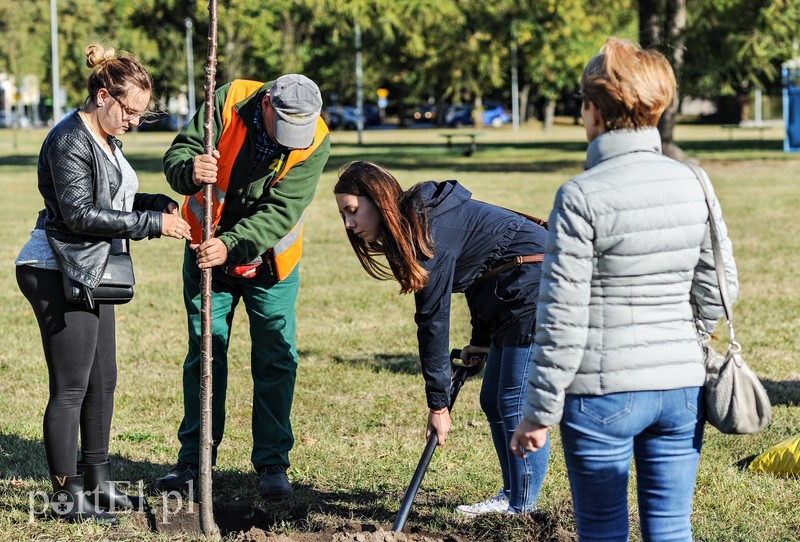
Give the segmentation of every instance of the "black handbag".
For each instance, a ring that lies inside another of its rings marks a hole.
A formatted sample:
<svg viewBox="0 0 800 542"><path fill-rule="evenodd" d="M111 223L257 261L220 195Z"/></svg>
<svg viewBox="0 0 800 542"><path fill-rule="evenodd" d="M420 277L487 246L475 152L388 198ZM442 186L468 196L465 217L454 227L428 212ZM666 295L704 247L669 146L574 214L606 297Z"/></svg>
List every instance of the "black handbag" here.
<svg viewBox="0 0 800 542"><path fill-rule="evenodd" d="M110 254L104 273L99 283L95 288L91 288L62 274L64 294L68 302L78 304L84 304L90 309L94 309L96 304L123 304L132 300L134 293L133 287L135 283L132 260L129 252L126 250L122 252Z"/></svg>

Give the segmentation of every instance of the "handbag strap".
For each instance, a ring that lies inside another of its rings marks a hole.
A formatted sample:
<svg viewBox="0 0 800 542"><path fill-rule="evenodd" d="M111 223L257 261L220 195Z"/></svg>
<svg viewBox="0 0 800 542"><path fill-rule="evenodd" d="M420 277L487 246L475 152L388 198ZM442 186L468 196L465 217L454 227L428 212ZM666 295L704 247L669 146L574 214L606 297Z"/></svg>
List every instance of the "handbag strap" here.
<svg viewBox="0 0 800 542"><path fill-rule="evenodd" d="M472 285L480 284L501 273L524 264L533 263L541 263L544 259L544 253L539 254L525 255L519 255L514 258L514 260L502 264L491 269L473 281Z"/></svg>
<svg viewBox="0 0 800 542"><path fill-rule="evenodd" d="M718 226L713 215L711 198L702 173L698 167L692 164L686 164L694 174L698 181L703 191L709 215L708 219L715 267L723 307L725 312L725 316L729 331L730 343L739 347L739 343L735 341L735 336L733 324L733 312L728 288L728 284L721 247Z"/></svg>
<svg viewBox="0 0 800 542"><path fill-rule="evenodd" d="M121 252L113 252L115 254L130 254L130 239L126 238L113 238L112 241L112 251L113 251L113 247L116 242L118 248L121 249Z"/></svg>

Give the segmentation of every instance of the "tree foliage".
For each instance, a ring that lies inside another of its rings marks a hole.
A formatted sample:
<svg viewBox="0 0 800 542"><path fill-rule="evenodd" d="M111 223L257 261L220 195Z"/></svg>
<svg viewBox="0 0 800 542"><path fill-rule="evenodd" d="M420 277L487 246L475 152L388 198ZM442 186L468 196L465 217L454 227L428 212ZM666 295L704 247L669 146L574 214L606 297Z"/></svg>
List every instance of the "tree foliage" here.
<svg viewBox="0 0 800 542"><path fill-rule="evenodd" d="M521 95L553 101L576 88L584 65L610 35L634 38L637 34L637 6L633 0L494 0L271 0L219 0L219 83L238 77L266 80L287 72L303 72L318 81L327 102L335 95L340 103L355 102L356 28L360 29L365 101L374 101L377 88L390 89L390 104L410 107L429 101L439 104L493 100L510 103L511 51L515 45ZM207 32L207 4L203 0L57 0L61 83L68 93L68 106L78 106L85 98L85 47L96 40L134 53L150 67L163 100L185 90L187 81L185 38L187 17L194 21L193 44L197 96L202 96L202 78ZM792 44L800 28L800 4L791 0L696 0L687 3L683 90L707 96L720 92L737 92L777 80L779 62L793 56ZM40 79L43 96L50 94L50 0L0 0L0 70L20 79L31 72Z"/></svg>
<svg viewBox="0 0 800 542"><path fill-rule="evenodd" d="M712 97L719 95L745 93L756 87L766 87L778 85L780 77L780 64L800 54L795 45L800 36L800 3L794 0L695 0L689 4L686 43L685 65L683 83L685 91L698 96Z"/></svg>

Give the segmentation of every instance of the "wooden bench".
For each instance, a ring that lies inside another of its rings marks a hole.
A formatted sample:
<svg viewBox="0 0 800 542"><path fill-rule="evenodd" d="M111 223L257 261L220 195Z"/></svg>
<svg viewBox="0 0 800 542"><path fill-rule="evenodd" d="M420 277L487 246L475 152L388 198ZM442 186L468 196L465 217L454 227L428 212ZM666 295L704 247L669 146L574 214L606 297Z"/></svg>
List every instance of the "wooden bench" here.
<svg viewBox="0 0 800 542"><path fill-rule="evenodd" d="M466 140L467 147L463 154L466 156L470 156L477 151L477 138L483 136L483 133L479 132L453 132L449 133L445 133L439 134L446 139L447 143L446 144L448 149L453 149L453 140Z"/></svg>
<svg viewBox="0 0 800 542"><path fill-rule="evenodd" d="M759 125L746 123L741 123L739 124L724 124L719 127L728 131L729 140L731 141L734 139L733 135L735 130L759 130L759 139L762 140L764 139L764 131L772 127L764 124Z"/></svg>

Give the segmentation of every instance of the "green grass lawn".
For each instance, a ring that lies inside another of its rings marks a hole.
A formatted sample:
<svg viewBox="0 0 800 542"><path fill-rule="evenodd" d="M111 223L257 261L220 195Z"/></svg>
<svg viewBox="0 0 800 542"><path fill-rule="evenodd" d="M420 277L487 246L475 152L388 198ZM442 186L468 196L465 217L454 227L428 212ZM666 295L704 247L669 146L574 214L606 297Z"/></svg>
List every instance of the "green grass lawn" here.
<svg viewBox="0 0 800 542"><path fill-rule="evenodd" d="M467 158L458 144L447 150L441 129L366 131L359 147L355 133L333 132L333 153L308 214L298 313L299 369L293 419L296 441L289 473L297 488L295 501L285 508L268 507L259 502L255 475L250 464L250 414L252 402L247 316L243 308L237 314L230 355L226 435L221 446L214 481L215 500L220 503L250 503L264 511L265 528L300 537L302 533L336 529L348 523L390 526L424 445L426 410L416 350L412 297L397 295L397 284L372 280L362 271L347 242L332 194L338 167L352 159L370 159L386 165L405 187L422 180L459 179L477 198L547 218L556 188L581 170L586 146L580 126L558 125L550 133L533 126L520 131L484 129L477 154ZM730 133L715 126L678 126L678 142L708 170L724 209L739 268L741 288L736 308L737 339L743 344L746 359L763 379L773 402L773 425L755 436L725 436L708 426L698 478L693 519L697 541L787 541L800 539L800 480L752 474L738 464L800 430L800 370L796 362L800 332L800 260L798 213L800 205L800 156L783 154L780 131ZM27 539L187 540L190 536L149 532L135 516L124 517L117 529L29 520L29 493L50 490L41 436L41 422L48 395L47 373L33 313L15 284L13 260L32 227L42 203L36 187L36 159L45 131L0 130L0 228L6 240L0 244L0 342L0 541ZM180 278L182 244L169 238L133 243L137 282L134 302L117 308L119 378L110 449L119 480L143 480L152 500L158 500L148 485L175 461L178 446L176 431L182 415L181 366L187 348ZM467 382L457 404L447 445L436 452L407 525L425 532L456 535L461 540L570 540L575 532L558 429L553 430L553 455L537 513L532 520L492 518L465 524L452 513L457 504L482 500L496 493L500 476L487 426L478 404L479 379ZM172 134L136 134L124 136L125 152L139 174L142 192L166 192L160 161ZM459 298L452 319L451 345L461 348L468 339L466 307ZM631 493L632 540L640 540L636 527L635 493Z"/></svg>

